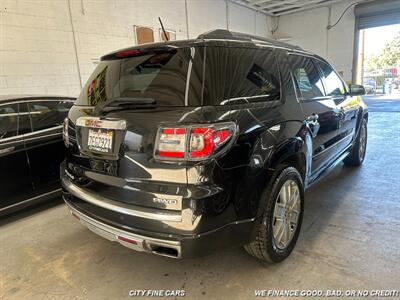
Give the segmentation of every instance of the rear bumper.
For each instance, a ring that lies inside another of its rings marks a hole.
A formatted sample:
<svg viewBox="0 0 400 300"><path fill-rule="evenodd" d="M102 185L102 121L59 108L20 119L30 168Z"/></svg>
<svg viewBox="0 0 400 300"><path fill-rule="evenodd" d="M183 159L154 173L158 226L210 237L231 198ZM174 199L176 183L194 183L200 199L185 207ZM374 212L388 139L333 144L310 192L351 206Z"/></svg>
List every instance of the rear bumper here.
<svg viewBox="0 0 400 300"><path fill-rule="evenodd" d="M207 255L221 249L244 245L250 242L254 238L257 219L252 219L228 224L220 228L200 234L187 235L183 236L171 235L171 239L166 239L164 234L160 234L160 237L156 237L157 233L151 232L147 235L142 233L140 234L130 231L121 229L90 216L69 202L64 192L63 198L73 216L79 219L80 223L85 226L93 232L111 241L118 242L122 245L136 251L141 251L174 258L184 258L197 257Z"/></svg>
<svg viewBox="0 0 400 300"><path fill-rule="evenodd" d="M200 233L188 231L179 234L166 224L174 224L176 228L185 223L179 219L181 214L172 214L156 212L152 209L147 210L143 207L137 207L108 199L97 194L91 193L75 184L66 176L62 174L63 198L71 212L81 223L95 233L111 241L117 242L124 246L137 251L141 251L174 258L183 258L203 256L221 249L246 244L253 240L256 234L257 225L259 220L255 218L231 222L217 228ZM148 223L140 223L144 220L157 223L161 226L141 226ZM156 230L162 226L165 230L161 231ZM201 222L208 222L205 218Z"/></svg>
<svg viewBox="0 0 400 300"><path fill-rule="evenodd" d="M181 258L181 245L179 241L167 240L153 238L136 234L113 227L92 218L79 211L66 201L65 201L69 208L72 215L78 219L81 224L85 226L93 232L111 241L119 243L124 246L137 251L143 251L161 255L176 258Z"/></svg>

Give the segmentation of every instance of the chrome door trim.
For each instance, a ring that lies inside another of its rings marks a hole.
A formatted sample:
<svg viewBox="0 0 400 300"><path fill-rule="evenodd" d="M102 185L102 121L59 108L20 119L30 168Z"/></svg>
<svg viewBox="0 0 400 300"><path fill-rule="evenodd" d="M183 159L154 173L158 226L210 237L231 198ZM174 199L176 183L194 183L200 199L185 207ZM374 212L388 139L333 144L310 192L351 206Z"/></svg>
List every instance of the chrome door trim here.
<svg viewBox="0 0 400 300"><path fill-rule="evenodd" d="M29 140L29 137L39 134L51 131L53 130L62 129L62 125L57 125L52 127L36 131L30 132L31 133L21 134L16 136L0 139L0 143L5 143L7 142L16 140L21 139ZM61 131L60 133L55 133L33 138L39 138L56 135L61 135Z"/></svg>
<svg viewBox="0 0 400 300"><path fill-rule="evenodd" d="M71 182L66 176L62 176L61 180L64 188L70 193L74 196L82 200L103 208L120 213L137 217L161 221L178 222L182 221L182 217L181 212L143 207L138 206L115 201L95 193L91 192L79 187Z"/></svg>
<svg viewBox="0 0 400 300"><path fill-rule="evenodd" d="M64 99L60 98L62 99L31 99L33 100L28 99L24 99L20 100L12 99L8 102L0 103L0 106L8 105L13 104L26 104L34 102L69 102L73 103L76 101L74 100L68 99Z"/></svg>
<svg viewBox="0 0 400 300"><path fill-rule="evenodd" d="M59 132L55 133L45 135L41 135L29 138L24 138L24 141L30 141L40 139L56 136L60 136L61 138L61 133Z"/></svg>
<svg viewBox="0 0 400 300"><path fill-rule="evenodd" d="M340 143L346 139L349 139L347 138L352 137L351 135L347 135L336 142L329 147L314 155L313 158L313 159L326 152L327 151L332 149Z"/></svg>
<svg viewBox="0 0 400 300"><path fill-rule="evenodd" d="M15 150L15 148L13 145L12 147L4 148L5 149L0 149L0 155L2 154L9 153Z"/></svg>
<svg viewBox="0 0 400 300"><path fill-rule="evenodd" d="M54 190L40 195L36 196L20 202L16 203L0 209L0 212L8 209L14 207L21 205L25 203L33 201L44 197L49 195L54 194L61 192L61 188Z"/></svg>
<svg viewBox="0 0 400 300"><path fill-rule="evenodd" d="M40 130L34 131L29 133L23 134L24 138L39 134L50 131L58 129L62 129L63 125L58 125L48 128ZM61 132L60 133L61 135Z"/></svg>

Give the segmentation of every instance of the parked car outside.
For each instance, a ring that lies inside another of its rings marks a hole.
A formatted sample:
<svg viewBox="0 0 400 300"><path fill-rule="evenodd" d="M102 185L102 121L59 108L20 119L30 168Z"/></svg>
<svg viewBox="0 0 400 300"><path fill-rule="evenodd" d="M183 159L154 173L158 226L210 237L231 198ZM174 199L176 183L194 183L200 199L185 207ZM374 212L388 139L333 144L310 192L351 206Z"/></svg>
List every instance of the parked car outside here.
<svg viewBox="0 0 400 300"><path fill-rule="evenodd" d="M363 85L366 92L366 94L375 94L375 87L376 85L375 80L374 80L371 78L366 78L365 80L364 78Z"/></svg>
<svg viewBox="0 0 400 300"><path fill-rule="evenodd" d="M375 94L375 86L369 85L363 85L365 89L367 95L368 94Z"/></svg>
<svg viewBox="0 0 400 300"><path fill-rule="evenodd" d="M59 176L59 165L65 158L65 148L62 138L62 129L63 121L76 98L53 96L0 96L0 215L4 215L46 199L60 195L61 191Z"/></svg>
<svg viewBox="0 0 400 300"><path fill-rule="evenodd" d="M359 166L363 162L366 150L368 111L360 96L366 92L362 86L354 85L348 87L333 68L323 58L293 46L272 40L217 29L192 40L147 44L118 51L104 56L71 109L64 125L68 151L61 169L64 200L74 216L95 233L132 249L175 258L199 256L227 247L242 246L253 256L271 262L279 262L286 258L293 249L299 234L304 211L304 190L324 176L334 166L343 160L346 165Z"/></svg>

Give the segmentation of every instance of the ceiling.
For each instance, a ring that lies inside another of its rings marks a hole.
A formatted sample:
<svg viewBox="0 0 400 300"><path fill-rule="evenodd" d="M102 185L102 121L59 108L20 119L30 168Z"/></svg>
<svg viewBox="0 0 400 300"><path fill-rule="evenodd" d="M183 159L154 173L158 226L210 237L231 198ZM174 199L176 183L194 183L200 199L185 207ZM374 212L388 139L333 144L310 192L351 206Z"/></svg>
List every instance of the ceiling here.
<svg viewBox="0 0 400 300"><path fill-rule="evenodd" d="M304 10L325 6L342 1L344 0L233 0L232 2L238 3L264 13L268 15L274 16L278 16L292 13Z"/></svg>

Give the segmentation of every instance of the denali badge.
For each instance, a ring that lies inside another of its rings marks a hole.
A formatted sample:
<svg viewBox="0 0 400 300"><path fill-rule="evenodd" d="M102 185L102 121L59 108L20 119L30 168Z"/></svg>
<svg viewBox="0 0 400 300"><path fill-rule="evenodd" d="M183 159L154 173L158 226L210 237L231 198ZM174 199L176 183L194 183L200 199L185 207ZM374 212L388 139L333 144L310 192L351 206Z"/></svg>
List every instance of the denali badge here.
<svg viewBox="0 0 400 300"><path fill-rule="evenodd" d="M95 119L86 119L85 122L85 126L88 127L101 128L102 122L101 120Z"/></svg>
<svg viewBox="0 0 400 300"><path fill-rule="evenodd" d="M176 205L177 203L177 201L173 199L156 198L153 198L153 202L156 203L158 203L170 205Z"/></svg>

